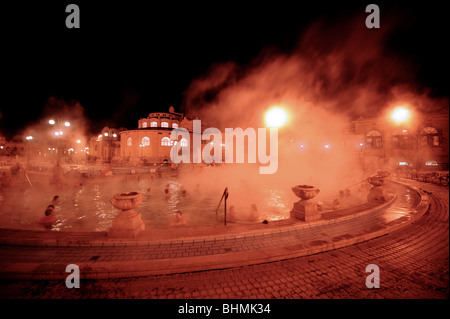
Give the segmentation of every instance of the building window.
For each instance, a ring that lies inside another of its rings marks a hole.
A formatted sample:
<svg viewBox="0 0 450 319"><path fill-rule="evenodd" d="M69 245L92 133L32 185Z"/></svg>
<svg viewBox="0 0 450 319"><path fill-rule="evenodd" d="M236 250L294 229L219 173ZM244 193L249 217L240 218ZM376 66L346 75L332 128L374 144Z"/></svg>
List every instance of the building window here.
<svg viewBox="0 0 450 319"><path fill-rule="evenodd" d="M169 127L169 123L167 122L162 122L161 125L161 127L168 128Z"/></svg>
<svg viewBox="0 0 450 319"><path fill-rule="evenodd" d="M439 132L436 128L432 127L424 127L426 128L422 129L420 139L420 143L422 147L438 147L441 145L440 140Z"/></svg>
<svg viewBox="0 0 450 319"><path fill-rule="evenodd" d="M395 148L411 148L412 143L411 142L411 137L409 136L409 132L405 129L401 130L399 130L393 133L392 138L392 146Z"/></svg>
<svg viewBox="0 0 450 319"><path fill-rule="evenodd" d="M380 131L376 130L370 130L366 135L366 148L382 148L382 135Z"/></svg>
<svg viewBox="0 0 450 319"><path fill-rule="evenodd" d="M147 128L147 124L148 126L147 122L143 122L142 124L142 128Z"/></svg>
<svg viewBox="0 0 450 319"><path fill-rule="evenodd" d="M127 146L132 146L132 139L130 136L127 140Z"/></svg>
<svg viewBox="0 0 450 319"><path fill-rule="evenodd" d="M172 124L172 128L178 128L178 124L174 123Z"/></svg>
<svg viewBox="0 0 450 319"><path fill-rule="evenodd" d="M182 147L187 147L188 145L188 143L186 139L184 138L183 137L180 141L181 148Z"/></svg>
<svg viewBox="0 0 450 319"><path fill-rule="evenodd" d="M153 127L157 127L157 122L154 121L150 123L150 126Z"/></svg>
<svg viewBox="0 0 450 319"><path fill-rule="evenodd" d="M163 137L161 140L161 146L171 146L171 140L167 137Z"/></svg>
<svg viewBox="0 0 450 319"><path fill-rule="evenodd" d="M145 146L149 146L150 144L150 139L147 137L143 137L141 141L141 145Z"/></svg>

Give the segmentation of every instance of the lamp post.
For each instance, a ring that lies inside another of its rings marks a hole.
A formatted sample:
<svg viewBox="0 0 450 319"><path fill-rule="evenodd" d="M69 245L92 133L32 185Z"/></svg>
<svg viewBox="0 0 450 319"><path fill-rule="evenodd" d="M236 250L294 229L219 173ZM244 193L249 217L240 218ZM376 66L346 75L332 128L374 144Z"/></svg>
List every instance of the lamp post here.
<svg viewBox="0 0 450 319"><path fill-rule="evenodd" d="M117 138L117 134L115 133L111 133L111 131L110 131L103 133L103 137L106 138L108 149L108 156L107 160L109 164L111 161L111 154L112 144L112 140Z"/></svg>
<svg viewBox="0 0 450 319"><path fill-rule="evenodd" d="M61 123L61 120L58 116L56 122L54 119L50 119L48 123L51 125L56 125L57 130L54 133L54 134L57 138L57 163L58 167L60 163L60 140L63 134L62 127L63 124L66 127L70 127L70 122L66 121L63 122L65 123Z"/></svg>
<svg viewBox="0 0 450 319"><path fill-rule="evenodd" d="M27 166L29 165L29 161L30 149L30 142L33 138L33 136L26 136L27 144Z"/></svg>

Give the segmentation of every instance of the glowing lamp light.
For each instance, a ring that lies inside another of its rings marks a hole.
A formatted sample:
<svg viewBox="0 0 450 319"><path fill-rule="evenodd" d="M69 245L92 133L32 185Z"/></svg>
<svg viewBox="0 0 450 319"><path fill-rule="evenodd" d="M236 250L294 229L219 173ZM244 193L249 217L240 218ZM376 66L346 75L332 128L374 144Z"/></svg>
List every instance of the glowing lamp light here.
<svg viewBox="0 0 450 319"><path fill-rule="evenodd" d="M27 136L26 138L27 140L31 140L34 138L31 136Z"/></svg>
<svg viewBox="0 0 450 319"><path fill-rule="evenodd" d="M55 120L51 119L49 120L49 124L54 125L55 124Z"/></svg>
<svg viewBox="0 0 450 319"><path fill-rule="evenodd" d="M67 127L70 127L70 122L67 121L63 124Z"/></svg>
<svg viewBox="0 0 450 319"><path fill-rule="evenodd" d="M78 139L76 142L76 143L80 144L81 142L82 141Z"/></svg>
<svg viewBox="0 0 450 319"><path fill-rule="evenodd" d="M115 139L117 136L117 134L114 133L113 136Z"/></svg>
<svg viewBox="0 0 450 319"><path fill-rule="evenodd" d="M283 109L279 108L271 108L266 114L265 120L268 127L278 128L285 124L287 120L287 114Z"/></svg>
<svg viewBox="0 0 450 319"><path fill-rule="evenodd" d="M327 144L325 145L323 146L328 149L330 147L329 144Z"/></svg>
<svg viewBox="0 0 450 319"><path fill-rule="evenodd" d="M300 148L304 148L304 145L302 144L301 143Z"/></svg>
<svg viewBox="0 0 450 319"><path fill-rule="evenodd" d="M402 122L408 119L409 117L409 112L407 109L400 107L394 110L392 114L392 119L397 122Z"/></svg>
<svg viewBox="0 0 450 319"><path fill-rule="evenodd" d="M105 132L104 135L106 138L109 134Z"/></svg>
<svg viewBox="0 0 450 319"><path fill-rule="evenodd" d="M408 162L398 162L398 165L403 166L407 166L408 164Z"/></svg>

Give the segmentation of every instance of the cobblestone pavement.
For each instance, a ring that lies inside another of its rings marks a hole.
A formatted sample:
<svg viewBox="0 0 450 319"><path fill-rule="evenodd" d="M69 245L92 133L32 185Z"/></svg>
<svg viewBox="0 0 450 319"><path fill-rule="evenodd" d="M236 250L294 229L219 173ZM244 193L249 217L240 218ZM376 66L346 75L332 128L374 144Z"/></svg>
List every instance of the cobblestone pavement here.
<svg viewBox="0 0 450 319"><path fill-rule="evenodd" d="M430 192L429 197L431 205L429 210L419 219L385 236L351 246L313 255L275 262L217 270L194 272L180 274L104 280L82 280L80 289L67 289L63 281L2 281L0 288L0 297L5 298L151 298L215 298L224 299L237 298L264 299L268 298L287 299L295 298L326 299L330 298L361 299L397 298L444 299L449 298L449 198L448 187L410 181L412 185ZM369 274L365 271L368 264L377 264L380 270L380 288L366 288L366 279Z"/></svg>

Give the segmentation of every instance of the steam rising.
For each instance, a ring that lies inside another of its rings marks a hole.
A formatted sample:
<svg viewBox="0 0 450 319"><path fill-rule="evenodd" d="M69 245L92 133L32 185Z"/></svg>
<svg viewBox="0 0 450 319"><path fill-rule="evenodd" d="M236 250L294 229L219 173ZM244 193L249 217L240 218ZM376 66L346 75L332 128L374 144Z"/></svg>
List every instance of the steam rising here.
<svg viewBox="0 0 450 319"><path fill-rule="evenodd" d="M338 191L359 183L372 173L361 170L358 156L347 148L346 144L350 121L358 116L371 117L381 117L389 108L401 104L407 104L417 111L433 110L438 111L440 106L448 107L448 99L443 101L432 99L411 80L415 78L414 63L394 54L386 47L391 28L389 21L384 21L383 27L375 32L364 27L364 23L360 18L330 26L323 22L317 22L305 32L292 52L280 52L275 48L266 48L248 65L240 65L231 61L213 64L206 74L192 81L184 94L184 107L189 118L200 118L206 127L218 127L223 133L225 128L266 127L264 116L269 109L276 106L285 110L288 116L285 124L279 128L278 155L278 172L273 175L259 175L258 165L237 164L181 170L178 181L200 206L205 204L201 201L207 192L213 202L210 207L217 205L223 190L228 186L230 194L229 205L237 206L237 211L246 214L252 203L262 208L269 200L276 202L272 207L288 212L292 207L292 203L298 200L291 191L291 187L301 184L308 184L318 187L321 191L317 198L323 200L336 198ZM25 129L22 135L34 135L33 143L37 143L44 148L56 143L48 124L49 118L57 116L62 120L69 120L72 124L67 133L72 140L81 139L87 141L88 121L79 102L70 103L51 96L39 122ZM52 188L45 190L46 183L40 182L39 198L29 205L39 204L38 217L49 197L59 190ZM100 190L111 194L137 189L123 189L123 180L113 179ZM365 196L362 189L352 189L354 195ZM136 190L140 191L153 184L147 184ZM152 188L152 192L158 193L164 190ZM271 215L266 211L263 216Z"/></svg>
<svg viewBox="0 0 450 319"><path fill-rule="evenodd" d="M328 25L323 21L315 23L304 33L295 49L291 53L280 52L273 48L267 48L249 65L240 65L231 61L214 64L204 76L194 80L184 94L186 109L193 115L197 115L208 127L217 127L222 130L226 127L265 127L264 118L266 111L275 106L285 109L288 114L288 121L279 131L279 170L275 176L257 177L255 172L234 167L235 173L226 172L221 178L214 179L216 183L229 184L230 176L238 176L250 183L254 182L253 187L261 187L261 179L266 178L288 189L297 184L308 183L320 188L322 196L334 196L339 190L363 180L370 172L363 172L359 167L359 160L355 152L347 150L345 144L350 122L359 116L370 117L379 117L392 106L406 103L419 111L438 110L437 105L448 105L448 101L436 101L416 89L416 83L410 83L415 76L413 63L405 61L404 57L395 56L387 47L391 25L389 21L384 22L383 27L375 32L366 28L359 17L348 22Z"/></svg>

